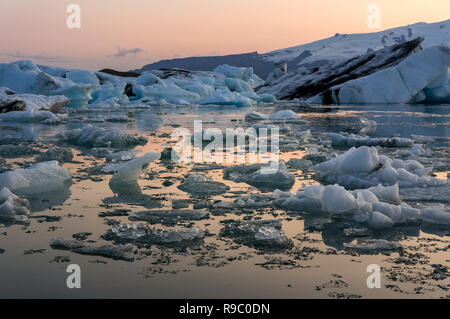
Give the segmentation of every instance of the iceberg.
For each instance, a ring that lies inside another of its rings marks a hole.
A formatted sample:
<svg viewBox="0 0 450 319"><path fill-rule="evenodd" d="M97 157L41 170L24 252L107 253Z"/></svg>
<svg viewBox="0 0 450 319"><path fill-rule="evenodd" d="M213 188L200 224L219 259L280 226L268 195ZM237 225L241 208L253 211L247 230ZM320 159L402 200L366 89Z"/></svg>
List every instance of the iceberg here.
<svg viewBox="0 0 450 319"><path fill-rule="evenodd" d="M300 190L295 195L277 190L272 193L275 199L272 204L277 207L282 208L292 212L302 212L314 214L325 214L341 216L353 221L367 225L370 229L379 230L387 229L404 223L425 221L434 223L447 224L450 213L445 211L445 206L427 207L421 210L410 206L401 202L398 196L398 185L387 187L379 186L368 189L349 191L338 185L312 185L307 186Z"/></svg>
<svg viewBox="0 0 450 319"><path fill-rule="evenodd" d="M28 195L54 191L62 188L70 181L72 174L63 167L59 165L57 161L52 161L48 162L44 162L35 164L26 169L20 168L13 170L0 173L0 189L5 187L17 194Z"/></svg>
<svg viewBox="0 0 450 319"><path fill-rule="evenodd" d="M111 240L117 242L128 242L143 243L165 245L173 245L198 241L202 239L205 235L203 231L197 227L173 230L164 230L152 228L142 224L122 224L109 230L102 236L105 240Z"/></svg>
<svg viewBox="0 0 450 319"><path fill-rule="evenodd" d="M142 156L120 164L112 164L108 165L105 169L107 171L114 171L115 173L109 182L112 184L120 185L123 184L131 184L136 183L144 167L148 166L149 163L158 160L160 157L160 153L148 153Z"/></svg>
<svg viewBox="0 0 450 319"><path fill-rule="evenodd" d="M28 210L29 204L28 200L21 198L13 194L8 188L4 187L0 190L0 221L19 223L24 223L28 222L29 208Z"/></svg>
<svg viewBox="0 0 450 319"><path fill-rule="evenodd" d="M267 120L268 118L268 116L264 114L262 114L258 112L253 111L248 113L245 116L245 120L248 121L258 121Z"/></svg>
<svg viewBox="0 0 450 319"><path fill-rule="evenodd" d="M290 110L281 110L283 111L279 111L268 116L271 121L286 121L297 120L301 117L299 115L294 112Z"/></svg>
<svg viewBox="0 0 450 319"><path fill-rule="evenodd" d="M406 138L392 137L394 138L372 138L360 136L353 134L349 134L347 137L337 133L325 133L323 136L330 139L333 147L338 148L347 148L365 146L376 146L392 148L402 148L413 147L414 141L410 139ZM420 146L415 145L415 151Z"/></svg>
<svg viewBox="0 0 450 319"><path fill-rule="evenodd" d="M233 181L237 183L244 182L250 185L261 188L276 189L286 190L291 188L295 184L295 179L292 173L287 168L285 162L281 160L277 163L272 162L268 163L258 164L244 165L225 168L223 171L223 175L224 179ZM273 168L274 165L277 168Z"/></svg>
<svg viewBox="0 0 450 319"><path fill-rule="evenodd" d="M419 162L412 160L403 161L401 160L394 160L382 155L378 155L378 151L373 147L362 146L358 148L354 147L336 158L310 167L310 171L317 173L319 178L331 184L336 183L345 187L354 189L361 188L367 188L381 184L384 186L390 186L398 183L400 188L438 186L446 185L449 182L434 177L428 176L432 171L423 167Z"/></svg>
<svg viewBox="0 0 450 319"><path fill-rule="evenodd" d="M114 128L109 129L96 127L91 125L87 125L80 129L66 130L56 135L55 138L67 143L80 146L91 147L113 147L118 148L139 145L143 145L147 142L146 138L127 133L121 130Z"/></svg>
<svg viewBox="0 0 450 319"><path fill-rule="evenodd" d="M282 224L279 220L262 220L258 221L245 221L247 222L235 221L228 224L220 230L219 236L233 238L237 243L261 249L289 249L293 247L293 243L291 239L287 238L281 231Z"/></svg>

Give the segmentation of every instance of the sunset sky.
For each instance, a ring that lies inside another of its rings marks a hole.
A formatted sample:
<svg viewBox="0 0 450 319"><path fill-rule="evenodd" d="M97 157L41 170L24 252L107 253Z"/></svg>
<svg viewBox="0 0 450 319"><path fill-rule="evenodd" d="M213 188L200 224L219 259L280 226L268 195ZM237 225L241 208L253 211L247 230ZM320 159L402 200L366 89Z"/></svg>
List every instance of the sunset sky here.
<svg viewBox="0 0 450 319"><path fill-rule="evenodd" d="M30 59L40 64L54 65L77 68L96 69L107 67L125 70L136 68L161 59L202 55L219 55L257 51L261 53L297 45L332 36L336 33L366 33L419 22L437 22L450 18L450 0L444 0L280 0L50 0L0 0L0 62L9 62L21 59ZM81 6L81 29L68 29L65 21L69 15L65 10L72 2ZM368 15L366 8L373 3L379 4L382 11L381 29L369 29L366 23Z"/></svg>

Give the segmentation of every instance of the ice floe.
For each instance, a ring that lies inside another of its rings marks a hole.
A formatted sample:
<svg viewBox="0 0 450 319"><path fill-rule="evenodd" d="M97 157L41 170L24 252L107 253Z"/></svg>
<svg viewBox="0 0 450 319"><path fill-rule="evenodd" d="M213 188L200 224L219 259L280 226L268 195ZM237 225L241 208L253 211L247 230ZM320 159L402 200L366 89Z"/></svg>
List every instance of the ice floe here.
<svg viewBox="0 0 450 319"><path fill-rule="evenodd" d="M325 133L323 136L330 139L333 147L340 148L347 148L365 146L376 146L394 148L405 148L414 146L414 141L410 139L406 138L392 137L394 138L374 138L364 137L352 134L346 136L336 133ZM414 151L418 151L417 146L415 146Z"/></svg>
<svg viewBox="0 0 450 319"><path fill-rule="evenodd" d="M131 245L108 245L96 246L88 245L81 241L75 240L67 240L63 238L56 237L51 239L51 243L50 245L53 249L68 250L78 254L98 256L115 259L124 260L129 262L134 261L135 257L135 248Z"/></svg>
<svg viewBox="0 0 450 319"><path fill-rule="evenodd" d="M247 221L243 222L239 221L235 221L227 224L225 227L221 229L219 235L223 237L229 237L234 239L237 243L241 243L245 245L262 249L289 249L293 247L293 242L281 232L281 222L277 220L263 220L259 221Z"/></svg>
<svg viewBox="0 0 450 319"><path fill-rule="evenodd" d="M348 248L349 249L357 250L369 252L371 251L376 252L386 250L397 250L402 249L402 245L396 242L393 242L382 239L359 239L361 240L356 240L356 242L348 243L344 243L344 247Z"/></svg>
<svg viewBox="0 0 450 319"><path fill-rule="evenodd" d="M37 194L62 189L70 180L72 176L68 170L59 165L57 161L52 161L48 162L37 163L25 169L21 168L4 172L0 174L0 188L5 187L17 194Z"/></svg>
<svg viewBox="0 0 450 319"><path fill-rule="evenodd" d="M178 186L178 188L185 192L196 195L203 196L207 196L218 195L226 193L229 189L229 187L222 183L213 181L209 178L204 175L200 174L189 174L186 179L184 183Z"/></svg>
<svg viewBox="0 0 450 319"><path fill-rule="evenodd" d="M129 219L133 221L145 221L151 223L159 222L162 220L201 220L209 217L209 211L203 210L153 210L151 211L145 211L141 212L131 213Z"/></svg>
<svg viewBox="0 0 450 319"><path fill-rule="evenodd" d="M244 165L225 168L223 171L224 175L224 179L231 180L238 183L243 182L256 187L272 189L280 189L284 190L289 189L293 186L295 180L293 175L286 167L285 161L281 161L258 164Z"/></svg>
<svg viewBox="0 0 450 319"><path fill-rule="evenodd" d="M0 98L9 90L14 92L50 96L62 95L71 100L67 107L84 107L95 108L135 106L162 105L186 105L201 104L248 106L260 103L268 103L276 101L275 97L269 94L256 94L254 89L265 82L255 75L252 68L246 68L223 65L219 66L212 72L197 72L178 69L149 71L136 78L124 78L100 72L68 69L37 65L30 61L18 61L7 64L0 64L0 86L5 87Z"/></svg>
<svg viewBox="0 0 450 319"><path fill-rule="evenodd" d="M102 237L107 240L112 240L118 242L135 242L135 243L168 245L192 242L200 240L204 237L204 232L197 227L181 229L166 230L162 229L151 228L146 225L140 224L122 224L107 231Z"/></svg>
<svg viewBox="0 0 450 319"><path fill-rule="evenodd" d="M160 153L148 153L144 155L123 163L115 164L110 164L105 167L103 171L113 171L114 173L113 177L111 178L110 183L115 184L120 184L125 185L129 184L136 183L143 169L150 163L159 159L160 157Z"/></svg>
<svg viewBox="0 0 450 319"><path fill-rule="evenodd" d="M19 197L14 194L7 188L3 187L0 191L0 221L18 223L24 223L28 222L29 208L29 204L28 200Z"/></svg>
<svg viewBox="0 0 450 319"><path fill-rule="evenodd" d="M313 185L307 186L300 190L294 195L288 192L284 192L277 190L273 193L275 199L273 203L276 206L294 212L303 212L315 214L328 214L333 215L346 216L350 220L367 225L370 229L381 230L411 222L423 222L447 225L450 219L450 212L447 211L444 205L419 208L414 208L405 203L401 203L398 185L385 187L381 185L367 189L348 191L344 187L336 185Z"/></svg>
<svg viewBox="0 0 450 319"><path fill-rule="evenodd" d="M117 148L141 145L146 144L147 138L128 133L116 128L106 129L108 128L100 128L89 124L80 129L65 130L55 136L60 141L69 143L75 145L89 147L113 147Z"/></svg>
<svg viewBox="0 0 450 319"><path fill-rule="evenodd" d="M414 160L409 160L403 161L397 159L393 160L383 155L379 155L377 149L373 147L362 146L358 148L352 148L343 154L334 159L311 167L310 171L316 172L321 180L325 180L328 183L337 183L347 188L366 188L380 184L387 186L398 183L401 188L436 186L448 184L446 181L430 176L431 168L426 168L421 164Z"/></svg>

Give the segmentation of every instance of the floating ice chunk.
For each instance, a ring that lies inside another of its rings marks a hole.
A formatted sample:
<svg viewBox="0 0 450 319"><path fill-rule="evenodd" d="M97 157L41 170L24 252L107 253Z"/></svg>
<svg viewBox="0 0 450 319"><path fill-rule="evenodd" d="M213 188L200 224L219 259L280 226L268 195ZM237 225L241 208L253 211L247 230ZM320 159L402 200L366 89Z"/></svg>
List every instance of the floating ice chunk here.
<svg viewBox="0 0 450 319"><path fill-rule="evenodd" d="M71 250L77 248L83 247L84 246L83 242L76 240L67 240L59 237L55 237L51 239L51 244L50 244L52 248L66 250Z"/></svg>
<svg viewBox="0 0 450 319"><path fill-rule="evenodd" d="M230 78L225 78L223 81L230 91L242 93L240 92L249 92L253 91L251 87L250 87L248 83L240 79Z"/></svg>
<svg viewBox="0 0 450 319"><path fill-rule="evenodd" d="M349 147L370 146L378 146L392 148L402 148L411 147L415 143L411 139L395 137L393 138L374 138L364 137L352 134L346 136L336 133L327 133L323 136L330 138L332 143L332 147L344 147L351 148Z"/></svg>
<svg viewBox="0 0 450 319"><path fill-rule="evenodd" d="M151 211L147 211L135 213L131 213L130 218L128 219L135 221L143 221L152 222L157 221L163 219L168 219L191 220L199 220L207 218L209 215L209 211L203 210L155 210Z"/></svg>
<svg viewBox="0 0 450 319"><path fill-rule="evenodd" d="M23 199L13 194L8 188L4 187L0 191L0 221L13 222L20 222L18 223L28 222L29 208L28 210L29 202L25 199Z"/></svg>
<svg viewBox="0 0 450 319"><path fill-rule="evenodd" d="M249 107L255 104L253 100L234 92L224 89L217 89L213 94L206 98L199 100L198 103L202 105L233 105L237 107Z"/></svg>
<svg viewBox="0 0 450 319"><path fill-rule="evenodd" d="M253 75L253 68L236 67L225 64L217 67L213 70L213 72L222 74L229 78L234 78L242 80L247 82L250 81Z"/></svg>
<svg viewBox="0 0 450 319"><path fill-rule="evenodd" d="M303 196L307 197L308 198L322 200L323 196L324 188L322 185L312 185L304 188L304 191Z"/></svg>
<svg viewBox="0 0 450 319"><path fill-rule="evenodd" d="M299 170L306 170L314 164L309 160L303 159L292 158L288 161L287 165L292 168Z"/></svg>
<svg viewBox="0 0 450 319"><path fill-rule="evenodd" d="M412 148L411 149L411 153L418 156L423 155L427 152L418 144L414 144Z"/></svg>
<svg viewBox="0 0 450 319"><path fill-rule="evenodd" d="M284 161L275 162L228 167L223 170L224 175L224 179L231 180L238 183L244 182L256 187L274 189L286 190L292 187L295 182L295 178L286 167Z"/></svg>
<svg viewBox="0 0 450 319"><path fill-rule="evenodd" d="M113 128L111 129L99 128L91 125L87 125L80 129L66 130L56 135L57 138L68 143L81 146L94 147L110 146L111 147L123 147L135 145L142 145L148 142L146 138L127 133L118 129Z"/></svg>
<svg viewBox="0 0 450 319"><path fill-rule="evenodd" d="M400 191L401 197L402 195L403 200L414 201L428 201L446 203L450 203L450 183L448 183L443 185L434 187L418 188L417 187L411 188L402 188Z"/></svg>
<svg viewBox="0 0 450 319"><path fill-rule="evenodd" d="M141 75L135 79L135 84L138 85L147 86L157 84L162 84L163 82L161 79L154 74L150 72L148 72Z"/></svg>
<svg viewBox="0 0 450 319"><path fill-rule="evenodd" d="M174 83L168 83L160 84L156 84L149 86L136 85L133 89L133 91L137 98L141 98L144 97L150 100L151 104L164 104L160 102L164 101L169 104L174 104L187 105L192 104L200 99L201 97L198 93L189 91L180 87Z"/></svg>
<svg viewBox="0 0 450 319"><path fill-rule="evenodd" d="M71 162L73 158L73 154L71 150L70 149L60 148L52 148L54 147L50 148L45 152L41 153L36 156L36 160L40 162L50 161L54 161L55 160L61 163L67 162Z"/></svg>
<svg viewBox="0 0 450 319"><path fill-rule="evenodd" d="M372 204L373 210L381 213L390 218L394 223L398 223L402 221L402 210L400 206L396 206L381 202L377 202Z"/></svg>
<svg viewBox="0 0 450 319"><path fill-rule="evenodd" d="M95 74L95 72L90 71L78 70L74 70L66 73L66 78L76 83L90 84L96 86L100 85L99 84L99 80Z"/></svg>
<svg viewBox="0 0 450 319"><path fill-rule="evenodd" d="M67 240L59 237L51 238L51 242L50 246L54 249L69 250L79 254L99 256L115 259L119 259L129 261L134 261L134 250L133 246L129 245L105 245L97 247L93 246L87 245L81 241L75 240Z"/></svg>
<svg viewBox="0 0 450 319"><path fill-rule="evenodd" d="M344 214L353 213L357 209L357 205L355 197L349 192L344 189L344 188L337 185L329 185L324 188L323 193L323 210L330 213L335 214Z"/></svg>
<svg viewBox="0 0 450 319"><path fill-rule="evenodd" d="M379 185L369 188L368 190L377 196L378 199L382 201L391 203L396 204L400 204L401 201L399 193L399 186L400 185L396 184L395 185L384 187L383 185Z"/></svg>
<svg viewBox="0 0 450 319"><path fill-rule="evenodd" d="M254 237L256 245L261 246L274 247L272 246L288 247L293 246L292 241L287 238L286 235L282 234L279 230L274 227L268 226L270 227L264 226L259 228Z"/></svg>
<svg viewBox="0 0 450 319"><path fill-rule="evenodd" d="M234 238L236 242L244 244L248 246L255 246L259 248L280 249L287 249L293 247L293 242L281 233L281 222L277 220L263 220L259 221L250 221L246 222L236 221L227 225L223 228L221 230L219 235L221 236Z"/></svg>
<svg viewBox="0 0 450 319"><path fill-rule="evenodd" d="M377 166L379 162L378 154L376 149L364 146L359 148L358 148L351 152L347 153L343 160L339 165L338 168L341 172L346 173L367 173L373 171Z"/></svg>
<svg viewBox="0 0 450 319"><path fill-rule="evenodd" d="M410 207L410 206L405 203L403 203L399 206L401 209L402 217L406 220L410 220L415 221L421 219L422 215L420 210L415 208Z"/></svg>
<svg viewBox="0 0 450 319"><path fill-rule="evenodd" d="M184 183L178 186L178 188L185 192L192 194L203 196L207 196L225 194L229 189L229 187L222 183L213 181L209 178L204 175L200 174L189 174L186 179Z"/></svg>
<svg viewBox="0 0 450 319"><path fill-rule="evenodd" d="M0 174L0 188L6 187L18 194L34 194L54 191L64 186L72 177L71 173L63 167L59 166L57 161L51 161L49 162L37 163L25 169L21 168L4 172Z"/></svg>
<svg viewBox="0 0 450 319"><path fill-rule="evenodd" d="M285 121L296 120L300 119L300 116L291 110L281 110L283 111L279 111L270 115L269 114L269 119L273 121Z"/></svg>
<svg viewBox="0 0 450 319"><path fill-rule="evenodd" d="M200 240L204 237L204 232L197 227L183 229L169 230L163 230L150 228L146 225L127 224L123 224L107 231L102 237L107 240L130 242L141 242L157 244L175 244Z"/></svg>
<svg viewBox="0 0 450 319"><path fill-rule="evenodd" d="M365 201L369 203L374 203L379 202L379 198L373 192L369 190L357 190L352 192L354 196L358 196L357 195L359 192L364 200Z"/></svg>
<svg viewBox="0 0 450 319"><path fill-rule="evenodd" d="M379 156L377 150L372 147L363 146L359 148L353 148L336 158L326 162L321 163L310 168L311 171L317 172L320 178L325 180L329 183L337 183L348 188L356 189L359 188L367 188L381 184L387 186L398 183L400 188L417 187L423 187L443 185L447 183L446 181L429 176L431 170L423 167L421 164L413 160L406 161L396 160L391 160L384 156Z"/></svg>
<svg viewBox="0 0 450 319"><path fill-rule="evenodd" d="M248 121L252 121L267 120L268 118L268 116L264 114L262 114L258 112L253 111L248 113L245 116L245 120Z"/></svg>
<svg viewBox="0 0 450 319"><path fill-rule="evenodd" d="M393 242L382 239L364 239L362 240L357 240L356 243L344 243L344 247L351 249L359 250L364 251L373 251L394 250L398 250L402 248L401 244L397 243L398 242Z"/></svg>
<svg viewBox="0 0 450 319"><path fill-rule="evenodd" d="M323 212L323 205L322 200L311 198L303 197L305 198L299 198L294 196L287 198L283 198L283 200L279 202L281 206L290 211L301 212L307 212L318 213ZM278 202L273 202L275 204Z"/></svg>
<svg viewBox="0 0 450 319"><path fill-rule="evenodd" d="M60 122L65 118L48 111L39 111L33 110L31 111L14 111L3 114L0 114L0 120L6 122L40 122L43 124L56 124Z"/></svg>
<svg viewBox="0 0 450 319"><path fill-rule="evenodd" d="M128 261L134 261L135 258L134 255L135 248L131 245L104 245L97 247L88 245L82 247L73 249L74 252L79 254L97 256Z"/></svg>
<svg viewBox="0 0 450 319"><path fill-rule="evenodd" d="M249 98L257 102L262 103L274 103L277 101L275 96L274 96L270 94L256 94L256 93L252 91L250 92L241 92L240 94L245 97Z"/></svg>
<svg viewBox="0 0 450 319"><path fill-rule="evenodd" d="M99 86L90 84L78 84L66 78L52 76L46 73L40 72L36 78L33 92L38 94L49 95L63 95L70 99L70 103L67 107L76 107L85 106L92 98L91 93Z"/></svg>
<svg viewBox="0 0 450 319"><path fill-rule="evenodd" d="M0 86L7 87L16 92L21 93L29 93L33 91L35 81L36 77L41 71L32 61L26 60L21 61L17 61L9 64L4 63L0 64Z"/></svg>
<svg viewBox="0 0 450 319"><path fill-rule="evenodd" d="M134 159L136 155L140 153L142 151L135 150L131 150L129 151L122 151L114 153L109 154L106 156L106 160L109 162L128 161Z"/></svg>
<svg viewBox="0 0 450 319"><path fill-rule="evenodd" d="M110 166L115 172L114 176L111 178L110 183L115 184L131 184L136 182L142 172L143 168L147 166L151 162L158 160L160 157L160 153L147 153L145 155L121 164L111 164L115 166Z"/></svg>
<svg viewBox="0 0 450 319"><path fill-rule="evenodd" d="M422 219L426 222L446 225L450 224L450 212L445 211L445 205L439 205L439 206L424 208L421 212Z"/></svg>

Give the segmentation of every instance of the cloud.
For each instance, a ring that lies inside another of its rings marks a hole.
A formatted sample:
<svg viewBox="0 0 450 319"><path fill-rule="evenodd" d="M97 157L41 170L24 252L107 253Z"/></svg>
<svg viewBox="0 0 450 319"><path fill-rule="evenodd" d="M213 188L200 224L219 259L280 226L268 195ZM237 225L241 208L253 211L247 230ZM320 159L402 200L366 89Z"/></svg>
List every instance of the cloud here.
<svg viewBox="0 0 450 319"><path fill-rule="evenodd" d="M145 52L145 50L141 48L126 49L118 47L117 49L117 53L112 56L115 57L125 57L129 55L136 55L139 53Z"/></svg>
<svg viewBox="0 0 450 319"><path fill-rule="evenodd" d="M19 52L13 53L5 53L1 55L5 56L20 59L27 59L40 61L45 62L51 62L49 63L56 62L68 62L72 60L67 57L61 56L51 56L47 55L44 53L33 55L22 54L22 53L18 51Z"/></svg>

